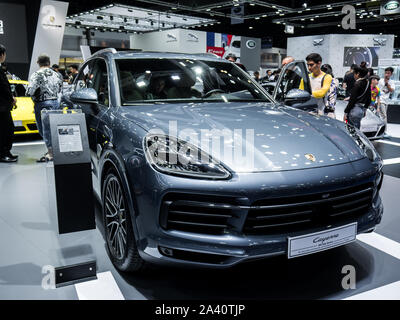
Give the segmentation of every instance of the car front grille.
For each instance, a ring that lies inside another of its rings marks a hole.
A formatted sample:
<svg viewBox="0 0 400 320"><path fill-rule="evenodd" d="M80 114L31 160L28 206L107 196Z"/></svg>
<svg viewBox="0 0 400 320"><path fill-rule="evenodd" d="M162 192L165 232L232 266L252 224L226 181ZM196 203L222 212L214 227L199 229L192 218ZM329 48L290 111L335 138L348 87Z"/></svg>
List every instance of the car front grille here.
<svg viewBox="0 0 400 320"><path fill-rule="evenodd" d="M365 184L354 187L323 193L276 198L270 198L256 201L250 206L245 204L243 199L234 198L180 194L169 194L163 200L160 218L160 223L163 229L214 235L220 235L225 233L234 232L239 234L262 235L281 233L288 233L321 226L328 224L343 223L356 219L367 212L372 204L374 189L373 184Z"/></svg>
<svg viewBox="0 0 400 320"><path fill-rule="evenodd" d="M376 136L376 132L363 132L366 137L368 138L372 138Z"/></svg>
<svg viewBox="0 0 400 320"><path fill-rule="evenodd" d="M206 234L222 234L231 228L235 225L234 221L239 217L234 213L238 208L233 198L228 199L214 197L210 197L179 194L171 194L164 198L161 219L161 225L168 230L175 230Z"/></svg>
<svg viewBox="0 0 400 320"><path fill-rule="evenodd" d="M351 188L305 196L297 196L257 201L249 211L247 219L244 228L244 233L249 234L264 234L293 232L298 231L303 228L310 228L330 224L344 222L349 219L355 219L364 214L371 207L373 198L373 184L368 184Z"/></svg>
<svg viewBox="0 0 400 320"><path fill-rule="evenodd" d="M27 124L27 125L29 129L29 130L33 131L38 130L36 123L30 123L32 124Z"/></svg>

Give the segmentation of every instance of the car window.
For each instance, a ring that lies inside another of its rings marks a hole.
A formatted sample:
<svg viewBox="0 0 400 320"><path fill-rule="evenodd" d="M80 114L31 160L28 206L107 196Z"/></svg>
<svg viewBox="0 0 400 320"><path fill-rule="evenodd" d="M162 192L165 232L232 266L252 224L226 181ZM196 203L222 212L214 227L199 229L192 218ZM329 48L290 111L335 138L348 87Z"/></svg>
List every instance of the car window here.
<svg viewBox="0 0 400 320"><path fill-rule="evenodd" d="M98 100L101 105L109 106L108 78L108 73L106 63L103 59L96 59L93 64L92 69L89 73L89 77L91 80L87 82L88 88L93 88L97 92L98 96Z"/></svg>
<svg viewBox="0 0 400 320"><path fill-rule="evenodd" d="M272 101L266 92L257 85L250 77L234 64L223 60L219 61L214 61L191 59L116 59L122 104L129 104L149 101L195 101L199 100L204 101L226 102L233 101Z"/></svg>
<svg viewBox="0 0 400 320"><path fill-rule="evenodd" d="M88 85L92 80L92 75L91 71L92 65L92 60L82 67L77 77L76 83L75 86L75 90L77 90L90 87Z"/></svg>
<svg viewBox="0 0 400 320"><path fill-rule="evenodd" d="M283 101L288 92L294 89L299 89L307 91L311 94L311 87L309 77L304 62L294 61L289 64L281 71L281 75L274 89L276 94L275 98L279 101Z"/></svg>

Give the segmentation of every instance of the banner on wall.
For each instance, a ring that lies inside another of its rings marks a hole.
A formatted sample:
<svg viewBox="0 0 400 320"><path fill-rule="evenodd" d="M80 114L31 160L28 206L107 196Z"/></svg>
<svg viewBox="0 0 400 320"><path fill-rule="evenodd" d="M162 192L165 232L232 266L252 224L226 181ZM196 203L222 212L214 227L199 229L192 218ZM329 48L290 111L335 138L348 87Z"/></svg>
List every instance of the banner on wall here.
<svg viewBox="0 0 400 320"><path fill-rule="evenodd" d="M69 3L65 2L46 0L42 0L40 10L34 45L30 69L29 76L38 69L36 61L38 56L42 54L47 54L50 58L51 64L55 64L59 62L64 34L66 17Z"/></svg>
<svg viewBox="0 0 400 320"><path fill-rule="evenodd" d="M209 32L207 32L207 49L206 49L208 53L213 53L223 58L224 58L229 54L233 52L240 62L240 56L241 38L240 36L236 36L229 34L224 34Z"/></svg>

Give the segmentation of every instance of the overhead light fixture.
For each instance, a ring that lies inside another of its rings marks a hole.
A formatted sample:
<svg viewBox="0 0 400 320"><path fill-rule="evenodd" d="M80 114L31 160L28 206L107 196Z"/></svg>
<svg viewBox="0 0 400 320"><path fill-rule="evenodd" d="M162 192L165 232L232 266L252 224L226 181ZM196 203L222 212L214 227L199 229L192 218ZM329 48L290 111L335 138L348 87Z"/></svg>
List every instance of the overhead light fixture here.
<svg viewBox="0 0 400 320"><path fill-rule="evenodd" d="M139 22L139 20L137 19L135 19L135 23L138 24Z"/></svg>
<svg viewBox="0 0 400 320"><path fill-rule="evenodd" d="M97 16L98 21L99 20L103 20L105 18L102 16Z"/></svg>
<svg viewBox="0 0 400 320"><path fill-rule="evenodd" d="M113 21L114 19L114 17L112 16L110 16L110 20Z"/></svg>
<svg viewBox="0 0 400 320"><path fill-rule="evenodd" d="M302 8L307 8L308 6L306 2L305 3L304 2L302 6L304 7Z"/></svg>

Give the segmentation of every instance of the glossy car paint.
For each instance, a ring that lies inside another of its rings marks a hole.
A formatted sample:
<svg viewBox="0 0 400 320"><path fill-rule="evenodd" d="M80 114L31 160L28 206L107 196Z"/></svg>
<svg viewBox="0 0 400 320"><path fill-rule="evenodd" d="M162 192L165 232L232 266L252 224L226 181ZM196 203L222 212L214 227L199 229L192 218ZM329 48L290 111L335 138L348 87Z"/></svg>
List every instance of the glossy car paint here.
<svg viewBox="0 0 400 320"><path fill-rule="evenodd" d="M99 106L94 107L89 104L79 106L86 113L92 158L95 189L99 197L105 171L112 166L117 170L128 198L137 247L142 258L159 264L177 264L224 268L249 259L285 254L287 250L287 237L313 233L318 231L330 229L338 225L326 225L321 228L304 229L298 232L266 235L246 235L240 232L227 232L222 235L199 234L174 230L165 230L160 223L160 212L164 196L174 193L185 195L205 195L211 197L228 197L239 199L243 206L248 206L260 199L327 192L365 183L374 183L381 174L381 164L373 163L364 156L341 122L324 117L319 117L291 108L272 103L224 103L156 104L121 106L114 59L147 57L156 59L167 58L212 59L216 58L155 53L103 53L93 57L103 59L107 62L109 74L110 107ZM253 167L238 167L223 158L219 159L232 173L232 179L220 181L179 177L159 172L148 163L143 148L143 140L151 128L167 129L169 119L177 122L178 128L196 128L196 130L217 128L242 129L255 129L254 146L257 154ZM164 247L186 251L225 256L225 260L219 264L176 259L162 254L159 247ZM370 231L380 222L383 210L379 194L375 193L372 207L360 217L349 222L358 222L358 233ZM311 152L318 160L309 164L303 156ZM243 224L246 217L242 216Z"/></svg>
<svg viewBox="0 0 400 320"><path fill-rule="evenodd" d="M365 117L361 121L361 125L360 129L370 140L382 138L383 136L385 124L383 120L377 115L370 110L367 110ZM349 101L345 101L342 99L337 99L336 104L335 111L336 119L343 122L344 111ZM262 85L268 92L272 93L276 85L276 82L263 82Z"/></svg>

